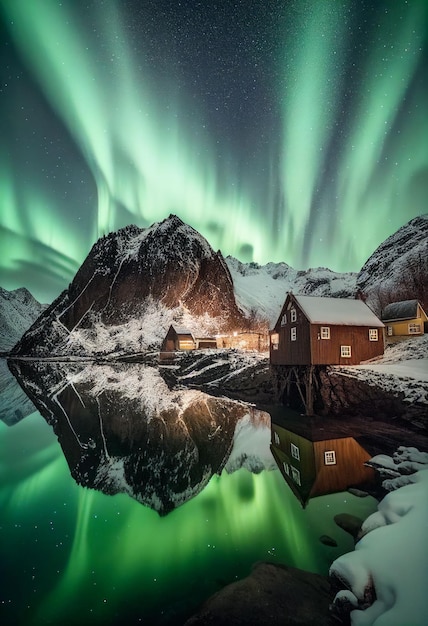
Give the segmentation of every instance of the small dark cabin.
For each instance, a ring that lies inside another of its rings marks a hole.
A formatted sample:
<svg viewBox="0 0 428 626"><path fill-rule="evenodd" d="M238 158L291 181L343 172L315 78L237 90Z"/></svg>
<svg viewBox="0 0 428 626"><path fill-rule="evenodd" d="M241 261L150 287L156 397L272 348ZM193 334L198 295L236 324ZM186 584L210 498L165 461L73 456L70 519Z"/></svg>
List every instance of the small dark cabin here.
<svg viewBox="0 0 428 626"><path fill-rule="evenodd" d="M283 306L277 322L270 335L270 362L274 365L355 365L384 353L384 325L364 302L360 300L295 295L289 292Z"/></svg>
<svg viewBox="0 0 428 626"><path fill-rule="evenodd" d="M191 331L182 327L171 325L162 344L161 352L171 352L179 350L191 350L196 349L196 341Z"/></svg>

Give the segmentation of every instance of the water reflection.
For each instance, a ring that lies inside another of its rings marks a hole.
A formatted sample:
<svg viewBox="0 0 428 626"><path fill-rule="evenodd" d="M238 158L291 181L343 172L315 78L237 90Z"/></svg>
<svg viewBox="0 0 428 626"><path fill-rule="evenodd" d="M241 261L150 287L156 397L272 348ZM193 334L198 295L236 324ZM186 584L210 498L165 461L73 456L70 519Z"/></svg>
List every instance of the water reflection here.
<svg viewBox="0 0 428 626"><path fill-rule="evenodd" d="M16 381L16 379L11 376L5 359L0 359L0 419L9 426L13 426L25 417L33 413L36 409L31 401Z"/></svg>
<svg viewBox="0 0 428 626"><path fill-rule="evenodd" d="M272 438L271 449L279 469L288 485L305 508L310 498L344 491L351 487L368 488L375 480L375 472L363 464L372 457L353 437L326 437L324 429L312 425L307 421L300 428L296 427L292 430L276 423L272 423Z"/></svg>
<svg viewBox="0 0 428 626"><path fill-rule="evenodd" d="M214 398L197 391L170 391L156 368L138 364L72 364L20 361L11 364L11 369L18 381L56 433L73 477L78 484L110 494L125 493L162 515L166 514L198 494L215 474L220 474L224 468L231 473L243 466L255 473L276 467L270 451L270 415L244 403L222 398Z"/></svg>

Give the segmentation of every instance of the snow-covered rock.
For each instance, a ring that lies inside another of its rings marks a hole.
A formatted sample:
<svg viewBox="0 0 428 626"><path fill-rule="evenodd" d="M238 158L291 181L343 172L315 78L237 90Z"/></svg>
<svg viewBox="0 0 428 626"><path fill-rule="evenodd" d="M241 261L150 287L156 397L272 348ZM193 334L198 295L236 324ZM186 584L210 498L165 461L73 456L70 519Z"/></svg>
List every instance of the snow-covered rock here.
<svg viewBox="0 0 428 626"><path fill-rule="evenodd" d="M335 603L340 606L347 605L351 610L351 626L425 626L428 613L428 597L426 590L428 575L428 552L426 548L426 537L428 525L428 459L416 449L401 447L393 457L377 457L372 460L374 468L383 467L389 471L393 468L409 473L409 462L414 463L412 477L403 487L397 481L393 487L388 480L388 488L395 488L379 504L377 512L367 518L362 527L363 538L356 544L355 551L341 556L333 562L329 574L346 587L336 595ZM404 457L407 465L402 465Z"/></svg>

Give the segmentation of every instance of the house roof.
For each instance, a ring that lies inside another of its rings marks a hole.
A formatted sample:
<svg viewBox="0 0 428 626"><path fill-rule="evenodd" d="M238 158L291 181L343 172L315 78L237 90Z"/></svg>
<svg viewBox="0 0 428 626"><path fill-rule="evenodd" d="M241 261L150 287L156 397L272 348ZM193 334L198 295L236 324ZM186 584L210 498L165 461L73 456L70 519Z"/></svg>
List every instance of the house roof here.
<svg viewBox="0 0 428 626"><path fill-rule="evenodd" d="M391 322L396 321L412 319L417 317L418 300L414 299L391 303L385 307L382 313L382 320Z"/></svg>
<svg viewBox="0 0 428 626"><path fill-rule="evenodd" d="M193 337L191 338L194 339L193 333L187 328L179 326L173 325L172 326L175 331L177 335L181 335Z"/></svg>
<svg viewBox="0 0 428 626"><path fill-rule="evenodd" d="M377 328L385 326L363 301L356 299L333 298L314 296L307 296L293 295L296 301L311 323L315 323L335 325L366 326Z"/></svg>

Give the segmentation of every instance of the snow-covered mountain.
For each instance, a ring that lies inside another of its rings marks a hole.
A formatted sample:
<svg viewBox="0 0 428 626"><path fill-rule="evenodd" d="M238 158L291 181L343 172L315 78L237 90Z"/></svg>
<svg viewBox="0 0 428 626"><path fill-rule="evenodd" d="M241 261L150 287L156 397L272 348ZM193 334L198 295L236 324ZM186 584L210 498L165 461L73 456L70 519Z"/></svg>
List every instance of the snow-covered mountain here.
<svg viewBox="0 0 428 626"><path fill-rule="evenodd" d="M265 265L260 265L256 263L243 263L234 257L228 256L226 261L233 279L236 300L239 307L248 317L266 318L271 328L275 323L288 292L292 290L295 294L333 297L352 298L355 294L356 273L336 273L326 268L316 268L300 271L294 269L285 263L269 263Z"/></svg>
<svg viewBox="0 0 428 626"><path fill-rule="evenodd" d="M367 302L372 309L379 314L386 305L392 302L410 299L418 299L423 305L428 306L428 213L414 218L402 227L378 247L366 262L358 275L356 283L357 287L367 298Z"/></svg>
<svg viewBox="0 0 428 626"><path fill-rule="evenodd" d="M26 288L20 288L12 291L8 291L0 287L0 352L5 352L9 350L13 347L23 334L40 315L46 306L38 302Z"/></svg>
<svg viewBox="0 0 428 626"><path fill-rule="evenodd" d="M235 301L232 278L220 251L215 253L203 236L174 215L146 229L130 226L109 234L96 242L70 285L37 321L16 346L13 353L43 355L111 353L119 350L137 351L152 347L159 348L169 326L173 321L186 326L201 336L242 326L246 322Z"/></svg>
<svg viewBox="0 0 428 626"><path fill-rule="evenodd" d="M272 327L276 321L287 293L291 291L303 295L354 298L359 291L378 315L382 307L393 300L415 298L428 305L428 215L415 218L389 238L375 251L359 273L336 273L326 268L316 268L299 271L284 263L245 264L232 257L223 258L221 252L215 252L202 235L173 215L166 219L145 229L129 226L107 235L96 242L70 285L24 335L14 348L14 354L41 356L115 354L159 348L171 322L187 327L197 335L204 336L240 329Z"/></svg>

